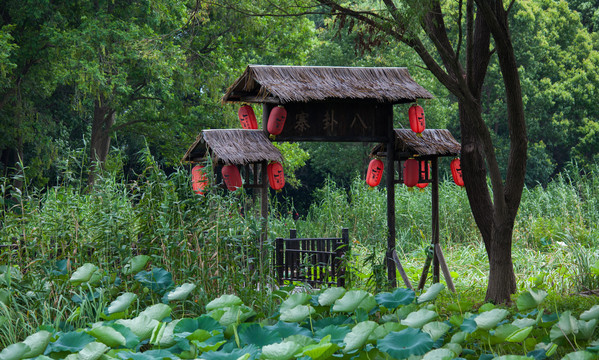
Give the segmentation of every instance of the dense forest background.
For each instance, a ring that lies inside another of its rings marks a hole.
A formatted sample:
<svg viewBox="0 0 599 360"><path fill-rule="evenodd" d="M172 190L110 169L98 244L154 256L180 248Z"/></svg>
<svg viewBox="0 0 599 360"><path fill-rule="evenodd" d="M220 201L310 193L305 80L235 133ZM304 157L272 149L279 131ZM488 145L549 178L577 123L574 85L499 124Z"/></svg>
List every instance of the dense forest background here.
<svg viewBox="0 0 599 360"><path fill-rule="evenodd" d="M424 103L428 128L448 128L459 139L457 102L409 49L382 34L369 34L358 26L346 26L330 18L322 7L302 7L295 2L281 2L278 9L268 1L236 2L235 9L227 1L155 0L118 1L110 0L81 1L5 0L0 5L0 177L9 178L15 188L55 186L66 180L88 184L95 159L105 162L106 167L122 169L122 175L132 181L140 171L138 157L146 147L165 169L177 167L183 154L202 129L239 127L236 105L222 105L219 98L248 64L407 67L415 80L432 92L436 98ZM599 1L528 0L514 2L509 15L524 96L529 143L527 186L545 185L571 162L583 170L595 164L599 155L599 103L596 99L599 85ZM296 208L308 209L311 190L321 186L328 176L348 186L355 175L365 172L369 144L306 143L283 146L288 169L296 173L283 196L295 197ZM483 115L492 130L500 164L506 164L509 141L501 76L494 56L484 87ZM407 109L396 107L396 127L407 127ZM459 16L454 3L446 3L449 16ZM302 16L280 16L285 13L306 14ZM275 13L279 16L256 16ZM343 161L348 158L365 161Z"/></svg>

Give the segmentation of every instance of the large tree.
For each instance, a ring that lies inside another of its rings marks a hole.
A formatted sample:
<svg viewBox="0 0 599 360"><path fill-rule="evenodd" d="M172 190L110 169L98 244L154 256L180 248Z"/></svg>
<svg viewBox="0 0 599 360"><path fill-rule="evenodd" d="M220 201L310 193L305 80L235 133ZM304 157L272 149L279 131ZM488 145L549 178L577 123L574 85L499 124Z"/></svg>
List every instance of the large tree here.
<svg viewBox="0 0 599 360"><path fill-rule="evenodd" d="M516 282L511 258L512 236L515 219L520 203L525 178L527 146L526 127L519 74L508 23L508 9L501 0L460 0L447 16L439 0L419 1L408 0L402 1L387 0L357 4L331 0L316 0L328 9L341 26L355 27L366 39L378 36L387 36L412 48L420 57L428 69L458 100L462 148L461 159L466 188L473 215L482 236L490 264L489 279L486 300L498 302L507 302L516 290ZM496 55L504 85L505 121L509 130L510 147L505 178L501 173L490 131L482 117L482 90L491 59ZM488 186L488 177L491 184L491 192Z"/></svg>

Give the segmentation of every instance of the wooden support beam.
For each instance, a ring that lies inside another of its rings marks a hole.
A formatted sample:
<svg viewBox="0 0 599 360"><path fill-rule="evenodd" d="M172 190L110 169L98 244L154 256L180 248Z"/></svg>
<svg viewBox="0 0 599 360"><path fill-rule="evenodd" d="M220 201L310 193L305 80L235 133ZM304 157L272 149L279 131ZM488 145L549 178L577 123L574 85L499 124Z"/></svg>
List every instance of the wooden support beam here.
<svg viewBox="0 0 599 360"><path fill-rule="evenodd" d="M440 245L439 243L435 244L435 253L440 262L441 268L449 290L455 293L456 291L447 265L442 251Z"/></svg>
<svg viewBox="0 0 599 360"><path fill-rule="evenodd" d="M387 118L387 132L388 136L387 145L387 170L386 184L387 194L387 218L388 232L386 260L388 275L388 279L392 287L396 287L396 275L393 256L392 256L395 251L396 242L395 239L396 235L395 220L395 198L394 185L395 171L394 167L395 161L395 133L393 127L393 118L392 115Z"/></svg>
<svg viewBox="0 0 599 360"><path fill-rule="evenodd" d="M405 284L408 288L413 290L413 287L406 273L401 264L397 254L395 250L393 250L392 253L392 259ZM395 269L393 269L394 271L395 273Z"/></svg>

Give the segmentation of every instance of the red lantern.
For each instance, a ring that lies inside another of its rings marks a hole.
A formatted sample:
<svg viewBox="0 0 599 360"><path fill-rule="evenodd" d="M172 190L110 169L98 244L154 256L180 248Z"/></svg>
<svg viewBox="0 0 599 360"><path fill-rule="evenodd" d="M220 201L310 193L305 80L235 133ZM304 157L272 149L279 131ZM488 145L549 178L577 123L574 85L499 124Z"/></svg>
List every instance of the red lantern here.
<svg viewBox="0 0 599 360"><path fill-rule="evenodd" d="M372 187L376 187L380 183L384 169L384 165L382 161L378 159L372 159L369 164L366 176L366 181L368 185Z"/></svg>
<svg viewBox="0 0 599 360"><path fill-rule="evenodd" d="M258 127L256 117L252 107L249 105L244 105L239 109L238 114L238 116L241 123L242 128L245 129L258 129Z"/></svg>
<svg viewBox="0 0 599 360"><path fill-rule="evenodd" d="M203 191L208 184L207 178L203 170L204 167L200 165L197 165L192 168L192 188L195 193L199 195L204 195L204 191Z"/></svg>
<svg viewBox="0 0 599 360"><path fill-rule="evenodd" d="M426 161L420 161L420 177L424 180L429 180L430 178L430 163ZM420 182L415 185L421 189L423 189L428 186L428 182L424 182L420 183Z"/></svg>
<svg viewBox="0 0 599 360"><path fill-rule="evenodd" d="M425 118L423 109L421 106L414 104L409 109L409 120L411 129L418 134L422 133L425 129Z"/></svg>
<svg viewBox="0 0 599 360"><path fill-rule="evenodd" d="M234 165L227 165L222 168L221 172L225 183L229 191L234 191L238 188L242 187L242 182L240 174L238 168Z"/></svg>
<svg viewBox="0 0 599 360"><path fill-rule="evenodd" d="M285 108L281 106L277 106L271 110L268 121L267 126L267 131L272 135L278 135L282 132L287 116L287 112Z"/></svg>
<svg viewBox="0 0 599 360"><path fill-rule="evenodd" d="M419 176L419 170L420 168L419 161L414 159L409 159L404 162L403 175L404 184L409 187L412 187L418 184Z"/></svg>
<svg viewBox="0 0 599 360"><path fill-rule="evenodd" d="M279 162L271 162L267 167L268 180L271 188L277 191L282 189L285 185L285 181L283 167Z"/></svg>
<svg viewBox="0 0 599 360"><path fill-rule="evenodd" d="M452 160L450 164L451 171L453 179L456 185L460 186L464 186L464 183L462 174L461 163L460 159L456 158L457 159Z"/></svg>

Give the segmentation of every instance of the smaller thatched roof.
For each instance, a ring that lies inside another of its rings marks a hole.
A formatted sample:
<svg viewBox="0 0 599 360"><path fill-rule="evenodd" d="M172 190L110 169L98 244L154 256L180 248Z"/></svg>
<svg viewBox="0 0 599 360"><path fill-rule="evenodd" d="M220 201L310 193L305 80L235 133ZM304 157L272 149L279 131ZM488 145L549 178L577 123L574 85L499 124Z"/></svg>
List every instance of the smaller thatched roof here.
<svg viewBox="0 0 599 360"><path fill-rule="evenodd" d="M348 67L300 66L279 66L249 65L244 72L227 91L221 101L226 102L246 102L282 104L292 102L303 102L333 100L366 100L392 104L410 102L420 99L429 99L433 97L429 92L413 80L406 68L377 67L373 68Z"/></svg>
<svg viewBox="0 0 599 360"><path fill-rule="evenodd" d="M200 161L206 158L209 151L212 156L214 161L221 164L244 165L266 161L277 161L282 162L283 158L280 152L271 142L263 130L225 129L214 129L212 130L203 130L199 135L183 157L183 162L195 162Z"/></svg>
<svg viewBox="0 0 599 360"><path fill-rule="evenodd" d="M425 156L429 157L438 156L458 156L461 150L461 146L447 129L425 129L421 137L410 129L394 129L396 137L395 142L395 150L397 155L396 159L404 159L415 156ZM371 156L381 156L380 154L385 151L386 144L379 144L372 149Z"/></svg>

